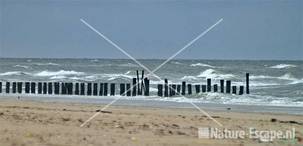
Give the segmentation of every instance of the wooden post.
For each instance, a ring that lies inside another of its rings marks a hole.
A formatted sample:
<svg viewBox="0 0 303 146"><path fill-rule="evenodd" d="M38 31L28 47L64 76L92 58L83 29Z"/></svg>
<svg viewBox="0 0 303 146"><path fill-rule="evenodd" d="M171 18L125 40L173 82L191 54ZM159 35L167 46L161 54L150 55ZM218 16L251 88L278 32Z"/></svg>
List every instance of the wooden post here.
<svg viewBox="0 0 303 146"><path fill-rule="evenodd" d="M166 79L163 80L165 81L164 88L164 97L168 97L168 80Z"/></svg>
<svg viewBox="0 0 303 146"><path fill-rule="evenodd" d="M231 93L231 82L232 81L228 80L226 82L226 93Z"/></svg>
<svg viewBox="0 0 303 146"><path fill-rule="evenodd" d="M133 88L132 91L132 96L136 96L137 92L137 85L138 87L137 83L137 79L135 78L133 78L132 81Z"/></svg>
<svg viewBox="0 0 303 146"><path fill-rule="evenodd" d="M126 92L125 94L125 85L126 84L122 83L120 85L120 94L121 96L125 96Z"/></svg>
<svg viewBox="0 0 303 146"><path fill-rule="evenodd" d="M21 94L22 92L22 86L23 82L18 82L17 85L18 93ZM2 83L0 86L1 87L0 92L1 94L2 87Z"/></svg>
<svg viewBox="0 0 303 146"><path fill-rule="evenodd" d="M30 92L30 83L29 82L25 82L25 93L29 94Z"/></svg>
<svg viewBox="0 0 303 146"><path fill-rule="evenodd" d="M0 82L0 93L2 93L2 82Z"/></svg>
<svg viewBox="0 0 303 146"><path fill-rule="evenodd" d="M249 73L246 73L246 94L250 94L249 85Z"/></svg>
<svg viewBox="0 0 303 146"><path fill-rule="evenodd" d="M159 84L157 85L158 89L158 96L161 97L163 96L163 85L161 84Z"/></svg>
<svg viewBox="0 0 303 146"><path fill-rule="evenodd" d="M144 78L144 70L142 70L141 79L141 89L140 93L142 93L139 95L142 95L144 91L145 87Z"/></svg>
<svg viewBox="0 0 303 146"><path fill-rule="evenodd" d="M59 93L60 95L60 83L58 82L54 82L54 94L58 95Z"/></svg>
<svg viewBox="0 0 303 146"><path fill-rule="evenodd" d="M220 80L220 85L221 93L224 93L224 80Z"/></svg>
<svg viewBox="0 0 303 146"><path fill-rule="evenodd" d="M137 84L138 89L138 93L137 91L138 95L143 95L139 93L143 93L141 92L141 88L140 85L141 87L140 83L139 72L138 70L136 71L137 75L137 80L138 86Z"/></svg>
<svg viewBox="0 0 303 146"><path fill-rule="evenodd" d="M218 85L216 84L214 84L214 92L217 92L218 90Z"/></svg>
<svg viewBox="0 0 303 146"><path fill-rule="evenodd" d="M202 92L206 92L206 85L202 85Z"/></svg>
<svg viewBox="0 0 303 146"><path fill-rule="evenodd" d="M66 93L66 87L65 83L61 82L61 94L65 95Z"/></svg>
<svg viewBox="0 0 303 146"><path fill-rule="evenodd" d="M182 89L181 94L184 95L185 95L186 87L186 82L184 80L182 83Z"/></svg>
<svg viewBox="0 0 303 146"><path fill-rule="evenodd" d="M93 95L96 96L98 95L98 83L93 83Z"/></svg>
<svg viewBox="0 0 303 146"><path fill-rule="evenodd" d="M87 95L90 95L88 96L92 95L92 83L87 83Z"/></svg>
<svg viewBox="0 0 303 146"><path fill-rule="evenodd" d="M179 83L177 86L177 95L181 95L181 85Z"/></svg>
<svg viewBox="0 0 303 146"><path fill-rule="evenodd" d="M148 78L144 78L144 88L145 86L144 94L145 96L149 96L149 87L150 89L149 83L149 79Z"/></svg>
<svg viewBox="0 0 303 146"><path fill-rule="evenodd" d="M244 90L244 86L240 86L239 93L239 95L243 95Z"/></svg>
<svg viewBox="0 0 303 146"><path fill-rule="evenodd" d="M10 82L6 82L6 93L10 93Z"/></svg>
<svg viewBox="0 0 303 146"><path fill-rule="evenodd" d="M110 94L111 96L115 96L115 83L111 83L110 86Z"/></svg>
<svg viewBox="0 0 303 146"><path fill-rule="evenodd" d="M201 92L200 91L201 86L199 85L195 85L195 89L197 94Z"/></svg>
<svg viewBox="0 0 303 146"><path fill-rule="evenodd" d="M191 95L192 93L192 85L191 84L187 84L188 91L188 95Z"/></svg>
<svg viewBox="0 0 303 146"><path fill-rule="evenodd" d="M53 86L52 82L48 82L48 94L53 94Z"/></svg>
<svg viewBox="0 0 303 146"><path fill-rule="evenodd" d="M127 83L126 86L126 93L127 91L126 95L128 96L131 96L131 86L130 85L132 84Z"/></svg>
<svg viewBox="0 0 303 146"><path fill-rule="evenodd" d="M42 83L40 82L38 82L38 94L42 94Z"/></svg>
<svg viewBox="0 0 303 146"><path fill-rule="evenodd" d="M34 94L35 94L35 89L36 83L35 82L31 82L31 88L30 86L31 90L31 93Z"/></svg>
<svg viewBox="0 0 303 146"><path fill-rule="evenodd" d="M104 85L105 84L101 83L99 85L99 96L104 96Z"/></svg>
<svg viewBox="0 0 303 146"><path fill-rule="evenodd" d="M232 86L232 93L235 94L237 93L237 86Z"/></svg>
<svg viewBox="0 0 303 146"><path fill-rule="evenodd" d="M85 95L85 83L80 83L80 95Z"/></svg>
<svg viewBox="0 0 303 146"><path fill-rule="evenodd" d="M172 84L170 84L168 85L169 91L169 95L170 97L174 95L172 95L173 89L172 88Z"/></svg>
<svg viewBox="0 0 303 146"><path fill-rule="evenodd" d="M75 83L75 95L79 95L80 93L79 86L80 88L79 83Z"/></svg>
<svg viewBox="0 0 303 146"><path fill-rule="evenodd" d="M211 79L208 78L207 81L207 92L211 92Z"/></svg>
<svg viewBox="0 0 303 146"><path fill-rule="evenodd" d="M16 82L13 82L12 85L12 93L16 93L16 89L17 91L16 87L17 89Z"/></svg>
<svg viewBox="0 0 303 146"><path fill-rule="evenodd" d="M107 96L108 94L108 83L104 83L104 96Z"/></svg>
<svg viewBox="0 0 303 146"><path fill-rule="evenodd" d="M65 86L67 91L66 91L68 95L72 95L73 93L73 83L65 83Z"/></svg>
<svg viewBox="0 0 303 146"><path fill-rule="evenodd" d="M172 90L173 88L172 92L172 96L175 96L176 94L176 84L172 84Z"/></svg>

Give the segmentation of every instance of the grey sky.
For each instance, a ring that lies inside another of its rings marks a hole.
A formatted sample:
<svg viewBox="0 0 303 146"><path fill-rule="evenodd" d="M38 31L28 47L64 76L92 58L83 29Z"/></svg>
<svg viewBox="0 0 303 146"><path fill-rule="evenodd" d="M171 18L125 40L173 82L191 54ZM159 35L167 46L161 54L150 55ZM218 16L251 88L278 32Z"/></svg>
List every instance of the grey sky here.
<svg viewBox="0 0 303 146"><path fill-rule="evenodd" d="M127 51L136 58L167 58L203 31L220 19L225 19L222 23L181 54L176 58L199 59L303 59L303 0L177 0L55 0L0 0L0 57L24 57L97 58L128 58L82 24L79 19L84 19Z"/></svg>

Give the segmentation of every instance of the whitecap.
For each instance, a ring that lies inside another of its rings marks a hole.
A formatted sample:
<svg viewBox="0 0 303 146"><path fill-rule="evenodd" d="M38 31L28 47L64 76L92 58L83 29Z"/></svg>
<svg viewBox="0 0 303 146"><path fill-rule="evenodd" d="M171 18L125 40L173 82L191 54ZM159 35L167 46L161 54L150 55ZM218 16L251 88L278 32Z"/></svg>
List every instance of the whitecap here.
<svg viewBox="0 0 303 146"><path fill-rule="evenodd" d="M216 71L217 70L212 69L208 69L198 75L197 77L207 78L220 79L233 78L236 76L232 74L221 74Z"/></svg>
<svg viewBox="0 0 303 146"><path fill-rule="evenodd" d="M66 77L67 76L60 75L58 76L54 76L49 79L65 79Z"/></svg>
<svg viewBox="0 0 303 146"><path fill-rule="evenodd" d="M288 64L280 64L272 66L270 68L278 69L291 68L296 67L296 65Z"/></svg>
<svg viewBox="0 0 303 146"><path fill-rule="evenodd" d="M77 72L72 70L70 71L61 70L59 71L49 71L45 70L47 71L42 71L38 73L34 74L34 76L43 76L41 77L46 76L53 76L68 75L82 75L85 73L81 72Z"/></svg>
<svg viewBox="0 0 303 146"><path fill-rule="evenodd" d="M0 73L0 76L5 76L18 75L24 75L28 74L20 71L10 71L12 72L8 72Z"/></svg>
<svg viewBox="0 0 303 146"><path fill-rule="evenodd" d="M183 80L188 80L191 81L199 79L198 78L194 76L184 76L180 79Z"/></svg>
<svg viewBox="0 0 303 146"><path fill-rule="evenodd" d="M29 67L30 66L20 65L16 65L13 67L18 67L28 69Z"/></svg>
<svg viewBox="0 0 303 146"><path fill-rule="evenodd" d="M48 63L34 63L34 65L43 66L59 66L61 65L54 63L50 62Z"/></svg>
<svg viewBox="0 0 303 146"><path fill-rule="evenodd" d="M192 64L189 66L195 67L199 66L202 67L206 67L215 68L215 67L207 64L201 63L195 63L197 64Z"/></svg>

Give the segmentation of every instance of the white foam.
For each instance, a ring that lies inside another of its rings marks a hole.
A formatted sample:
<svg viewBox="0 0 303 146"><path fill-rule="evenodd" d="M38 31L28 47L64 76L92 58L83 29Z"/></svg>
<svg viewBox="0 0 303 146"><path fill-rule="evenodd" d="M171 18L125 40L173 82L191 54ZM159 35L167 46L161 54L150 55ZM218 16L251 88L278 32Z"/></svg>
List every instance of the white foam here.
<svg viewBox="0 0 303 146"><path fill-rule="evenodd" d="M207 64L201 63L198 63L194 64L189 65L193 67L198 67L198 66L202 67L206 67L215 68L215 67Z"/></svg>
<svg viewBox="0 0 303 146"><path fill-rule="evenodd" d="M13 67L18 67L28 69L29 67L30 66L20 65L16 65Z"/></svg>
<svg viewBox="0 0 303 146"><path fill-rule="evenodd" d="M0 73L0 76L6 76L17 75L21 75L28 74L20 71L11 71L9 72Z"/></svg>
<svg viewBox="0 0 303 146"><path fill-rule="evenodd" d="M221 74L216 71L217 70L212 69L208 69L198 75L197 77L207 78L218 79L234 78L236 76L232 74Z"/></svg>
<svg viewBox="0 0 303 146"><path fill-rule="evenodd" d="M61 70L59 71L49 71L45 70L47 71L42 71L38 73L34 74L34 76L39 76L43 77L52 76L57 76L72 75L84 75L84 73L82 72L77 72L72 70L70 71Z"/></svg>
<svg viewBox="0 0 303 146"><path fill-rule="evenodd" d="M288 73L286 74L285 74L281 76L275 77L277 76L269 76L263 75L251 76L250 79L273 79L288 80L299 80L296 78L294 78L292 74Z"/></svg>
<svg viewBox="0 0 303 146"><path fill-rule="evenodd" d="M34 63L34 65L43 66L59 66L61 65L54 63L50 62L48 63Z"/></svg>
<svg viewBox="0 0 303 146"><path fill-rule="evenodd" d="M272 66L269 68L282 69L287 68L291 68L296 67L296 65L288 64L279 64L277 65Z"/></svg>
<svg viewBox="0 0 303 146"><path fill-rule="evenodd" d="M65 79L67 77L62 75L61 75L59 76L54 76L49 79Z"/></svg>

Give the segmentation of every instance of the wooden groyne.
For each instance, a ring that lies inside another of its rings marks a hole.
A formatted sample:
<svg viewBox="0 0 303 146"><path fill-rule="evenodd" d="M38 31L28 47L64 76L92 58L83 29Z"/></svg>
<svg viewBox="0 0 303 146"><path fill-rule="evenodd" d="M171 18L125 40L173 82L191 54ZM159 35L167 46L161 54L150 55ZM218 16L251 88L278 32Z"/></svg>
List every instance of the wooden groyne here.
<svg viewBox="0 0 303 146"><path fill-rule="evenodd" d="M113 83L81 82L0 82L0 93L13 94L37 94L60 95L68 95L91 96L115 96L118 94L122 96L150 96L150 80L146 77L144 77L144 71L141 72L141 78L138 70L136 78L132 78L131 83ZM232 80L226 80L222 79L216 82L218 80L212 80L211 78L207 78L205 83L197 84L189 84L183 81L179 84L175 83L169 83L168 79L164 79L163 84L156 84L156 95L160 97L184 96L189 95L211 92L215 92L227 94L233 94L242 95L245 93L250 95L249 86L249 73L246 73L246 79L244 84L239 86L232 85Z"/></svg>

